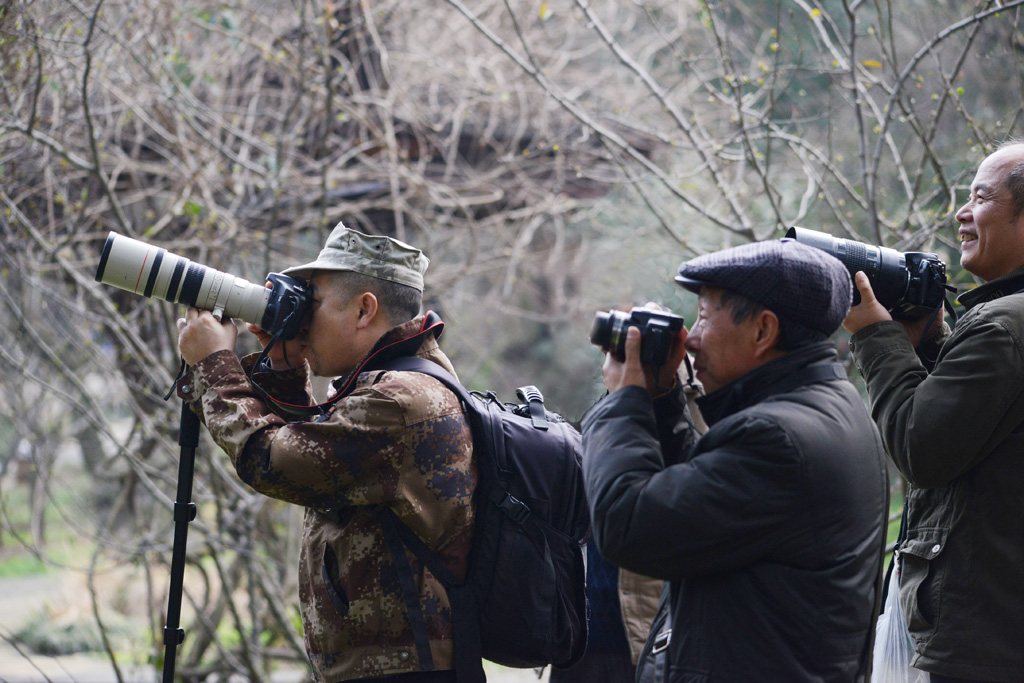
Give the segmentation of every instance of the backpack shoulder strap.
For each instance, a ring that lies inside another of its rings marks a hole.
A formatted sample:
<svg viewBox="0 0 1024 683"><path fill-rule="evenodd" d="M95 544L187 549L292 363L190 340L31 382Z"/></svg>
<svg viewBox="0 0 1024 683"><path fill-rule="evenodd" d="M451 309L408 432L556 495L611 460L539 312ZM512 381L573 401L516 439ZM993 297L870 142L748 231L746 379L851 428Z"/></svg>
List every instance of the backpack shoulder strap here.
<svg viewBox="0 0 1024 683"><path fill-rule="evenodd" d="M417 356L403 356L387 361L381 365L380 369L403 371L413 371L428 375L438 380L467 403L471 403L469 391L450 373L436 363Z"/></svg>
<svg viewBox="0 0 1024 683"><path fill-rule="evenodd" d="M428 375L439 381L460 398L467 411L467 417L473 437L474 446L483 449L490 453L498 470L506 468L506 459L499 417L485 407L480 401L474 400L470 392L461 382L439 365L424 358L413 356L407 356L392 359L381 365L379 369L401 371L413 371ZM497 403L497 398L490 394L482 400L490 399Z"/></svg>
<svg viewBox="0 0 1024 683"><path fill-rule="evenodd" d="M393 559L396 572L398 576L422 670L431 672L435 667L430 649L426 624L419 600L419 593L406 550L411 551L444 586L448 594L453 620L456 683L485 683L479 632L479 605L472 589L457 583L454 576L437 554L428 547L416 533L400 520L391 508L380 505L375 511Z"/></svg>
<svg viewBox="0 0 1024 683"><path fill-rule="evenodd" d="M399 576L417 647L421 655L421 666L425 663L422 651L425 647L431 670L434 666L429 654L429 642L419 603L419 592L415 587L412 571L406 553L407 548L443 584L447 592L452 611L455 646L455 670L458 683L484 683L479 626L479 604L471 587L459 583L440 557L388 507L382 506L376 509L376 516L381 526ZM472 416L476 416L470 394L458 380L439 365L423 358L412 356L404 356L387 361L380 369L419 372L435 378L458 396ZM476 431L471 419L471 430Z"/></svg>
<svg viewBox="0 0 1024 683"><path fill-rule="evenodd" d="M543 544L543 536L540 531L524 524L531 514L527 505L508 493L504 488L506 484L502 474L507 467L507 456L500 416L475 402L468 390L453 376L435 363L420 357L401 357L389 361L380 369L421 372L435 378L456 394L466 407L475 447L488 454L488 458L478 457L481 479L498 486L484 485L481 489L486 498L519 525L535 543ZM542 427L533 422L535 429L548 430L546 419ZM491 400L498 401L491 395Z"/></svg>
<svg viewBox="0 0 1024 683"><path fill-rule="evenodd" d="M388 546L406 607L406 615L409 620L420 665L423 671L431 671L435 669L424 616L419 599L420 592L408 557L404 549L401 529L406 529L415 537L405 524L400 521L392 510L385 506L380 506L374 511L382 530L383 536ZM420 541L427 554L426 558L417 550L413 551L429 569L432 563L426 559L436 560L436 556Z"/></svg>

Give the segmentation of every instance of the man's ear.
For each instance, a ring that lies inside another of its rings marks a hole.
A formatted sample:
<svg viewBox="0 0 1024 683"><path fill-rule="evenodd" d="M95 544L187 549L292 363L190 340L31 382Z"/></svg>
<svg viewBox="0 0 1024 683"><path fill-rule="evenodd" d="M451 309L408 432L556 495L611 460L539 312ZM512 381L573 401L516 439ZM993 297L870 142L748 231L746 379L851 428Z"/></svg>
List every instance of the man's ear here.
<svg viewBox="0 0 1024 683"><path fill-rule="evenodd" d="M753 341L755 355L759 358L763 358L776 349L780 338L779 319L775 313L767 309L763 309L755 318L753 329L754 337Z"/></svg>
<svg viewBox="0 0 1024 683"><path fill-rule="evenodd" d="M357 328L361 329L369 327L377 318L380 313L378 301L375 295L371 292L367 291L359 295L359 307L358 312L359 318L357 322Z"/></svg>

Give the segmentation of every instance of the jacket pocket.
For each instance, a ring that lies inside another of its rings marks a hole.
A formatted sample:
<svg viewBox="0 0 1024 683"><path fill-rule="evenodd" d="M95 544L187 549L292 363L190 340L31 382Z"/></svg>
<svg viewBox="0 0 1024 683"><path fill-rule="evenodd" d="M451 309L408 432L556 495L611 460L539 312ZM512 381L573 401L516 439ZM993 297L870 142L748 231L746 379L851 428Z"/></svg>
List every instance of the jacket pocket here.
<svg viewBox="0 0 1024 683"><path fill-rule="evenodd" d="M944 571L944 564L942 554L945 549L949 531L948 527L911 529L900 548L900 602L906 616L909 630L918 633L932 630L937 622L940 614Z"/></svg>
<svg viewBox="0 0 1024 683"><path fill-rule="evenodd" d="M349 602L346 593L339 580L339 567L337 557L330 544L325 544L321 566L321 573L326 591L332 604L341 616L347 615L349 608Z"/></svg>

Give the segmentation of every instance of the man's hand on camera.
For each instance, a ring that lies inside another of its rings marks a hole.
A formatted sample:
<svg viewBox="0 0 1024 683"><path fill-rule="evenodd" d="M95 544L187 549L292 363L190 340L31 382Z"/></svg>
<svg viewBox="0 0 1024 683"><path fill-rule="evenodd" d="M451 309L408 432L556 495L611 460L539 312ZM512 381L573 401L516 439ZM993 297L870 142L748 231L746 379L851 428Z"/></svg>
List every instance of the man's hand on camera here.
<svg viewBox="0 0 1024 683"><path fill-rule="evenodd" d="M613 393L626 386L640 386L645 388L651 396L657 396L676 384L678 371L686 352L684 344L687 333L684 327L678 332L665 364L659 368L658 383L654 381L653 371L651 367L642 365L640 361L641 337L639 329L631 326L627 331L627 336L624 347L626 360L620 361L611 353L607 353L602 368L604 383L609 392Z"/></svg>
<svg viewBox="0 0 1024 683"><path fill-rule="evenodd" d="M270 350L267 356L272 368L276 371L281 371L301 366L306 358L307 345L301 341L305 333L303 329L297 338L286 341L279 340ZM272 336L264 330L253 324L247 323L247 330L255 335L260 344L264 349L269 344Z"/></svg>
<svg viewBox="0 0 1024 683"><path fill-rule="evenodd" d="M904 328L912 344L916 349L923 341L931 338L940 333L941 333L944 322L944 311L940 305L939 309L934 315L930 313L916 320L908 321L900 321Z"/></svg>
<svg viewBox="0 0 1024 683"><path fill-rule="evenodd" d="M877 300L872 289L867 275L860 270L854 277L854 284L860 293L861 303L851 308L843 323L844 329L853 334L868 326L881 321L892 320L891 314Z"/></svg>
<svg viewBox="0 0 1024 683"><path fill-rule="evenodd" d="M267 358L273 370L280 371L291 369L302 365L306 359L307 345L299 339L304 339L308 329L309 313L300 329L297 338L286 341L278 340L267 354ZM247 328L249 332L256 336L259 343L265 350L272 339L272 335L258 326L247 322ZM273 282L267 282L265 286L269 289L273 287Z"/></svg>
<svg viewBox="0 0 1024 683"><path fill-rule="evenodd" d="M862 272L858 272L855 277L854 282L861 296L861 303L856 306L852 307L843 324L844 328L852 334L876 322L893 319L885 309L876 299L867 276ZM931 313L916 320L899 320L915 348L920 345L921 341L941 332L944 320L944 313L940 307L934 318Z"/></svg>
<svg viewBox="0 0 1024 683"><path fill-rule="evenodd" d="M182 357L190 367L215 352L223 350L234 350L238 330L230 319L220 322L208 311L201 311L191 306L187 310L184 318L178 319L177 324L179 335L178 349Z"/></svg>

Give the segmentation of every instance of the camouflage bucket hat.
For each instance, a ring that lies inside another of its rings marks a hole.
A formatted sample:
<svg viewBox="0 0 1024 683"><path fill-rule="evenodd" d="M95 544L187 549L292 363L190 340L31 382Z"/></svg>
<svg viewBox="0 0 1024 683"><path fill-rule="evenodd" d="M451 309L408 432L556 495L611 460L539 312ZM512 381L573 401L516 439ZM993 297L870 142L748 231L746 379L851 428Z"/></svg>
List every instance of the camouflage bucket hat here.
<svg viewBox="0 0 1024 683"><path fill-rule="evenodd" d="M340 221L330 235L324 247L315 261L283 270L284 274L308 279L312 271L318 270L355 272L412 287L422 292L424 288L424 275L430 260L418 249L388 236L371 236L346 228Z"/></svg>

